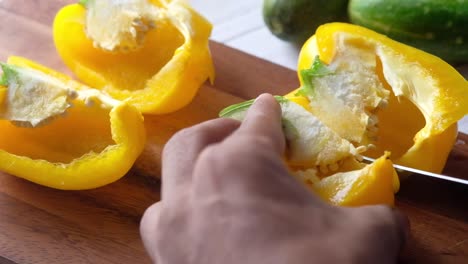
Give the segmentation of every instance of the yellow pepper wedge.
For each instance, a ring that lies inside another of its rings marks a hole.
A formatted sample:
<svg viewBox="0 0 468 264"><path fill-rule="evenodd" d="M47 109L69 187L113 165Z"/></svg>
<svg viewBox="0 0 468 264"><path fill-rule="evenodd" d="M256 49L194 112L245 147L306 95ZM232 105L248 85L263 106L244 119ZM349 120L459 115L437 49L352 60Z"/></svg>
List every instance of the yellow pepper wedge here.
<svg viewBox="0 0 468 264"><path fill-rule="evenodd" d="M372 163L361 169L345 172L338 173L322 179L309 186L318 196L334 205L345 206L357 206L379 204L385 204L390 206L394 206L395 198L395 194L399 189L399 183L398 176L393 168L392 163L388 158L389 152Z"/></svg>
<svg viewBox="0 0 468 264"><path fill-rule="evenodd" d="M68 107L64 113L46 122L39 123L35 128L29 122L21 121L23 125L27 123L26 127L16 126L12 120L0 119L0 170L38 184L54 188L66 190L78 190L96 188L116 181L127 173L143 149L145 142L145 131L143 118L140 112L133 106L125 102L115 100L94 89L85 86L74 81L68 77L29 60L19 57L9 57L7 64L34 75L31 82L19 85L27 85L33 93L49 90L48 84L56 84L55 88L66 87L70 93ZM6 115L11 107L16 104L6 100L12 100L19 95L28 95L27 91L22 93L19 89L9 94L8 90L16 88L11 86L0 86L0 90L6 90L6 95L0 108L0 114ZM24 109L29 110L22 113L19 109L11 109L10 116L23 117L35 116L34 110L41 113L42 109L32 109L27 104ZM47 95L35 97L40 103ZM38 80L40 84L34 87L31 83ZM18 98L20 103L25 98ZM44 105L51 105L48 100Z"/></svg>
<svg viewBox="0 0 468 264"><path fill-rule="evenodd" d="M155 20L143 25L141 21L136 22L140 27L145 29L144 33L131 28L128 32L134 33L135 41L141 42L141 46L130 50L125 46L121 49L110 52L102 49L87 36L86 29L95 25L87 25L87 8L81 4L72 4L64 7L57 13L53 25L53 35L56 48L59 54L65 63L79 79L88 85L102 90L118 100L126 100L137 107L142 113L159 114L173 112L185 106L193 99L202 83L209 78L212 82L214 78L214 69L208 44L212 25L188 6L180 1L173 1L151 0L149 6L138 9L144 11L156 9L157 13ZM105 33L109 31L102 28L101 33ZM129 40L126 34L122 39ZM112 1L106 1L113 5Z"/></svg>
<svg viewBox="0 0 468 264"><path fill-rule="evenodd" d="M323 25L317 29L316 34L305 43L301 50L298 62L298 72L309 69L317 57L331 68L336 68L338 60L346 67L352 68L358 66L350 59L367 58L366 63L376 65L365 69L369 74L376 75L376 80L390 93L385 100L385 106L378 110L368 108L364 111L371 112L376 115L378 131L371 142L376 147L363 154L376 158L380 156L386 151L390 151L394 162L398 164L438 173L442 171L457 136L457 121L468 113L468 83L454 68L439 58L414 48L392 40L383 35L359 26L343 23L332 23ZM339 107L329 107L325 104L320 105L310 101L310 110L322 120L329 120L327 124L338 132L348 133L336 125L347 121L330 115L337 112ZM359 56L350 58L350 50L355 50ZM305 84L304 76L299 74L302 88ZM363 78L359 79L363 84L370 80ZM295 96L300 89L292 92L289 96ZM322 111L314 111L317 107L323 107ZM348 132L354 129L351 125L347 127ZM315 99L320 102L320 97Z"/></svg>

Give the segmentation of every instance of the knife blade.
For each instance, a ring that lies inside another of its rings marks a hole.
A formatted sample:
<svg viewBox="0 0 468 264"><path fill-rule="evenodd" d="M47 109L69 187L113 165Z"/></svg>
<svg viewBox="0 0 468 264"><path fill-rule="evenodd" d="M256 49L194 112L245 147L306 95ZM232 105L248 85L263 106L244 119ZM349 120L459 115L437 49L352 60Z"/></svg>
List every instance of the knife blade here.
<svg viewBox="0 0 468 264"><path fill-rule="evenodd" d="M418 174L440 179L453 182L461 183L467 185L468 185L468 180L458 178L446 175L430 172L413 168L396 164L393 164L393 168L404 171ZM366 156L362 156L363 160L373 162L376 160L374 159Z"/></svg>

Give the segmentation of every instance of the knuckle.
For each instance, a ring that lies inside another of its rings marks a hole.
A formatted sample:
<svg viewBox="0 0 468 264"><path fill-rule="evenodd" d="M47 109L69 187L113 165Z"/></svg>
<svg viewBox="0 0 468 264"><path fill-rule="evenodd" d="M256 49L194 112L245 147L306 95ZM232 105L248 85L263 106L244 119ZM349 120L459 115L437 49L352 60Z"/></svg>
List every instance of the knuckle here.
<svg viewBox="0 0 468 264"><path fill-rule="evenodd" d="M258 159L260 158L259 151L250 147L249 148L250 141L239 140L234 143L236 144L224 144L226 143L215 144L208 146L202 151L197 162L210 164L209 168L219 172L225 171L238 170L247 166L254 160L257 162L262 162Z"/></svg>
<svg viewBox="0 0 468 264"><path fill-rule="evenodd" d="M184 245L180 241L174 238L174 230L177 230L179 234L187 233L189 221L190 217L187 208L184 208L184 203L170 210L166 209L165 205L162 201L154 204L147 209L143 215L140 226L140 233L146 248L153 261L163 258L163 259L167 257L167 252L169 252L175 248L178 250L184 250Z"/></svg>
<svg viewBox="0 0 468 264"><path fill-rule="evenodd" d="M220 127L228 127L233 128L239 126L240 122L236 120L232 119L224 118L216 119L207 121L203 123L186 128L180 130L173 135L170 141L172 143L184 143L197 141L201 142L205 142L209 141L211 137L216 136L217 132Z"/></svg>
<svg viewBox="0 0 468 264"><path fill-rule="evenodd" d="M273 144L272 139L268 137L263 135L251 134L243 134L239 136L239 144L242 144L245 148L250 149L270 149Z"/></svg>
<svg viewBox="0 0 468 264"><path fill-rule="evenodd" d="M191 127L180 130L173 135L165 145L163 152L163 154L168 154L166 153L175 149L186 148L191 145L198 144L205 142L209 139L209 132L204 129L194 126L196 127Z"/></svg>
<svg viewBox="0 0 468 264"><path fill-rule="evenodd" d="M200 154L197 161L198 169L202 168L203 173L194 172L194 181L198 182L202 176L204 180L200 182L210 181L214 182L218 182L231 172L236 170L236 166L239 164L238 159L235 154L230 151L228 151L219 144L215 144L206 147Z"/></svg>
<svg viewBox="0 0 468 264"><path fill-rule="evenodd" d="M159 205L157 202L146 209L141 219L140 230L141 234L142 233L146 232L146 228L152 224L150 223L154 223L158 221L159 215Z"/></svg>
<svg viewBox="0 0 468 264"><path fill-rule="evenodd" d="M182 144L185 138L185 134L189 133L187 130L189 129L182 129L174 134L168 141L165 145L164 148L163 152L165 153L177 147L177 146Z"/></svg>
<svg viewBox="0 0 468 264"><path fill-rule="evenodd" d="M200 154L198 160L199 163L207 163L215 165L220 163L223 159L227 158L224 152L223 155L217 143L216 145L210 145L203 149L203 150Z"/></svg>
<svg viewBox="0 0 468 264"><path fill-rule="evenodd" d="M272 153L268 151L271 147L270 146L271 142L268 138L264 136L254 135L241 135L235 145L232 149L230 155L234 158L236 158L238 162L246 163L252 163L253 160L257 163L263 163L270 159L271 159Z"/></svg>
<svg viewBox="0 0 468 264"><path fill-rule="evenodd" d="M206 134L205 130L195 126L196 127L191 127L182 129L175 133L172 137L170 141L170 142L174 144L181 143L183 144L189 141L193 141L194 139L203 138L207 135L204 134Z"/></svg>

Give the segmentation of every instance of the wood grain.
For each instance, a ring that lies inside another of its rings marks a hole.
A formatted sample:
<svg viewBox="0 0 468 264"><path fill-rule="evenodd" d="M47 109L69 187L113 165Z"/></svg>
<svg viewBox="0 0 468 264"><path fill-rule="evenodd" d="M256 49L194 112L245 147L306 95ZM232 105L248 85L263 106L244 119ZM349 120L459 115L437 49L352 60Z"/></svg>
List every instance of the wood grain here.
<svg viewBox="0 0 468 264"><path fill-rule="evenodd" d="M140 240L138 229L140 218L146 208L160 198L160 182L155 178L160 176L160 153L166 141L178 130L217 116L218 111L228 105L248 98L252 98L263 92L283 94L299 86L294 72L213 42L211 47L218 77L214 85L205 84L191 104L178 112L166 115L145 117L148 136L147 148L132 170L122 179L105 187L86 191L62 191L46 188L0 172L0 263L150 263ZM468 213L466 203L468 199L468 187L415 175L403 182L397 197L397 206L409 215L412 226L412 237L401 259L401 263L466 263L468 259ZM62 71L68 72L56 54L51 37L50 27L54 13L64 4L73 1L3 0L0 4L0 34L2 41L0 47L0 60L4 61L11 54L21 55ZM468 175L467 159L468 155L467 135L462 134L459 141L450 155L445 172L455 175L464 176ZM153 173L141 173L149 170Z"/></svg>

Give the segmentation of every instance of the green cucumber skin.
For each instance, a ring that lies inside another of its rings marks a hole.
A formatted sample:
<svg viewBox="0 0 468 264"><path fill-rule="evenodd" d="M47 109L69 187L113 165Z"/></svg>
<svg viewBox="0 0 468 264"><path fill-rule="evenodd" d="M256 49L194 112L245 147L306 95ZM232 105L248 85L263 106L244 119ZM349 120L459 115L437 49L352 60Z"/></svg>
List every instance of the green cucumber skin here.
<svg viewBox="0 0 468 264"><path fill-rule="evenodd" d="M263 18L265 23L271 32L280 39L301 45L310 37L314 34L317 27L322 24L329 22L347 21L347 10L348 0L263 0Z"/></svg>
<svg viewBox="0 0 468 264"><path fill-rule="evenodd" d="M423 50L439 57L451 63L459 63L468 62L468 0L351 0L348 9L349 16L352 23L366 27L386 35L391 38Z"/></svg>

